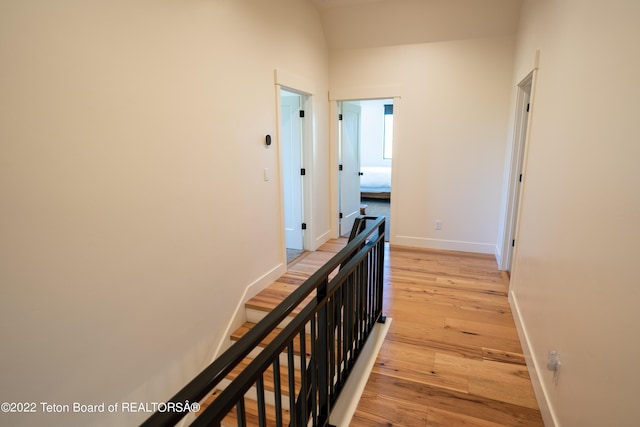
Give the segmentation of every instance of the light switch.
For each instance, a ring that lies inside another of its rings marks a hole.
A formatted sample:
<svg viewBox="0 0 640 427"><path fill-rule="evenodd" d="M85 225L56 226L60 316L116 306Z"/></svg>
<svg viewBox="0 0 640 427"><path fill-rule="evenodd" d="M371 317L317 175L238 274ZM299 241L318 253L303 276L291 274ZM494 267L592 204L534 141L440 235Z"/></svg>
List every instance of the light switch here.
<svg viewBox="0 0 640 427"><path fill-rule="evenodd" d="M270 179L270 172L269 168L264 168L264 181L269 181Z"/></svg>

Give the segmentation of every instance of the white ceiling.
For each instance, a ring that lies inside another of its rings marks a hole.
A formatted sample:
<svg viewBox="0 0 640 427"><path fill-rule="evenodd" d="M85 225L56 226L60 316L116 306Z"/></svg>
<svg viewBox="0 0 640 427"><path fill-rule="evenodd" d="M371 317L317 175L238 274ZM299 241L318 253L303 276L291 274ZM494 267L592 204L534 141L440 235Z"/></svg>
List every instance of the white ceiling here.
<svg viewBox="0 0 640 427"><path fill-rule="evenodd" d="M516 33L521 4L521 0L310 0L318 8L328 44L331 49L371 48L396 45L425 43L473 38L511 35Z"/></svg>

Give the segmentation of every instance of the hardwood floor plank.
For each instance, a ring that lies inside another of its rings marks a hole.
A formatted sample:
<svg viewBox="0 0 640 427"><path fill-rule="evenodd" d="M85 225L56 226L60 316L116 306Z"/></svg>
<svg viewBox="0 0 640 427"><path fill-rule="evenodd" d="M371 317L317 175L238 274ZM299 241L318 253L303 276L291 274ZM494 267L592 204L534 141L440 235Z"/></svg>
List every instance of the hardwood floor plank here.
<svg viewBox="0 0 640 427"><path fill-rule="evenodd" d="M377 427L381 426L416 427L420 427L427 426L427 420L429 408L423 405L415 404L411 402L399 402L395 399L384 395L371 395L367 394L362 396L360 403L350 424L351 427Z"/></svg>
<svg viewBox="0 0 640 427"><path fill-rule="evenodd" d="M436 278L436 283L443 288L448 288L462 290L471 292L475 291L487 293L491 293L502 296L507 296L507 289L502 282L498 283L497 282L467 279L440 276Z"/></svg>
<svg viewBox="0 0 640 427"><path fill-rule="evenodd" d="M478 362L476 367L469 372L469 389L470 393L505 402L538 410L537 404L526 366L521 365L509 364L487 360L483 360L482 362Z"/></svg>
<svg viewBox="0 0 640 427"><path fill-rule="evenodd" d="M513 325L513 319L510 311L505 310L501 305L494 305L486 304L494 309L492 310L484 306L482 310L477 310L461 306L460 304L451 304L449 299L445 297L420 301L416 299L398 298L394 298L390 291L384 296L384 307L385 313L396 319L409 321L419 323L432 316L449 317L472 321L480 319L484 322L502 325Z"/></svg>
<svg viewBox="0 0 640 427"><path fill-rule="evenodd" d="M492 360L501 362L505 363L509 363L522 365L526 365L524 357L521 353L517 353L500 350L489 348L483 348L482 351L483 355L483 359L488 360Z"/></svg>
<svg viewBox="0 0 640 427"><path fill-rule="evenodd" d="M388 331L386 339L395 342L411 344L422 347L428 351L434 351L443 352L480 360L482 359L482 349L454 339L453 334L442 327L437 326L397 321L394 317L392 326Z"/></svg>
<svg viewBox="0 0 640 427"><path fill-rule="evenodd" d="M438 385L447 388L463 391L468 391L468 379L465 377L442 377L439 373L435 371L435 362L436 352L428 350L421 346L399 342L394 342L388 341L382 345L378 359L372 370L374 372L391 377L402 378L428 384Z"/></svg>
<svg viewBox="0 0 640 427"><path fill-rule="evenodd" d="M429 408L427 416L427 427L500 427L503 425L497 423L469 416L433 408Z"/></svg>
<svg viewBox="0 0 640 427"><path fill-rule="evenodd" d="M403 422L389 422L389 412L384 410L392 400L398 406L433 408L476 418L504 426L543 426L539 411L505 402L471 394L454 391L435 386L423 384L408 380L385 376L372 372L356 412L360 418L380 420L382 425L404 426ZM353 421L352 426L360 425Z"/></svg>
<svg viewBox="0 0 640 427"><path fill-rule="evenodd" d="M506 298L495 298L496 294L464 291L427 286L423 286L419 288L403 287L401 283L400 289L394 289L394 298L397 300L404 299L404 300L438 304L461 308L467 310L482 311L492 313L511 313Z"/></svg>
<svg viewBox="0 0 640 427"><path fill-rule="evenodd" d="M521 347L516 333L515 328L511 328L489 324L481 322L475 322L451 318L446 318L444 328L451 332L464 335L463 339L482 348L498 348L508 352L521 352Z"/></svg>
<svg viewBox="0 0 640 427"><path fill-rule="evenodd" d="M473 394L530 408L538 408L535 399L526 367L519 365L501 363L492 361L467 359L442 353L437 353L434 363L434 370L440 373L443 377L452 376L456 377L463 376L468 379L468 391Z"/></svg>

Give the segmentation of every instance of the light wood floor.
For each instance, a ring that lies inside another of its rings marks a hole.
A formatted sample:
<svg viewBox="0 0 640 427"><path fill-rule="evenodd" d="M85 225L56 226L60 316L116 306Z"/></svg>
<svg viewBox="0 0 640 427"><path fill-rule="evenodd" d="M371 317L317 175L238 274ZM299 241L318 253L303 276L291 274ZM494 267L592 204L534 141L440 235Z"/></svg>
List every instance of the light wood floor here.
<svg viewBox="0 0 640 427"><path fill-rule="evenodd" d="M390 327L350 426L395 426L402 427L425 426L459 427L543 426L507 299L507 282L498 270L493 256L476 254L391 247L387 243L385 259L385 290L383 314L392 319ZM288 272L246 303L247 312L268 313L334 255L346 245L347 239L330 240L315 252L307 252L289 265ZM232 335L233 341L243 335L257 320L250 320ZM206 401L205 406L215 399L215 393Z"/></svg>
<svg viewBox="0 0 640 427"><path fill-rule="evenodd" d="M388 334L379 354L352 422L350 426L470 426L474 427L519 426L543 426L507 299L507 283L499 271L493 256L463 253L387 247L385 296L383 314L393 319Z"/></svg>

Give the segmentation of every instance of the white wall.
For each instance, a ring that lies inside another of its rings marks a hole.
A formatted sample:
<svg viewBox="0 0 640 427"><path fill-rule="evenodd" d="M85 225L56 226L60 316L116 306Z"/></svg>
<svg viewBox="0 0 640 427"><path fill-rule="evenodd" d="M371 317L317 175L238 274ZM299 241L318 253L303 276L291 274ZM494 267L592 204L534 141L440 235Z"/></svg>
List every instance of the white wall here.
<svg viewBox="0 0 640 427"><path fill-rule="evenodd" d="M637 272L640 207L640 147L637 134L640 92L636 77L640 72L640 28L637 24L640 3L629 0L616 0L605 3L593 0L528 0L524 3L517 49L514 85L533 69L536 48L540 50L540 63L532 115L532 131L525 170L524 193L518 242L511 287L511 298L526 350L540 382L534 382L549 426L619 426L636 425L640 416L638 399L640 341L637 326L640 322L638 276ZM557 350L562 364L557 384L545 365L548 350Z"/></svg>
<svg viewBox="0 0 640 427"><path fill-rule="evenodd" d="M336 99L400 96L394 103L394 130L393 183L391 243L411 246L493 253L495 249L500 205L500 194L510 98L514 43L514 37L498 37L379 48L332 50L331 55L331 98ZM443 221L442 230L435 231L435 220Z"/></svg>
<svg viewBox="0 0 640 427"><path fill-rule="evenodd" d="M256 0L111 2L6 0L0 14L0 164L0 281L1 401L69 403L112 403L128 400L148 402L165 400L209 362L247 285L260 284L284 268L279 179L263 181L263 169L279 170L277 148L265 148L264 136L277 134L275 68L312 83L318 94L315 104L314 198L329 199L327 126L328 55L318 13L309 3L295 0L262 1ZM1 425L135 425L150 414L82 415L0 414ZM329 235L329 211L325 202L315 206L312 228L316 236Z"/></svg>

